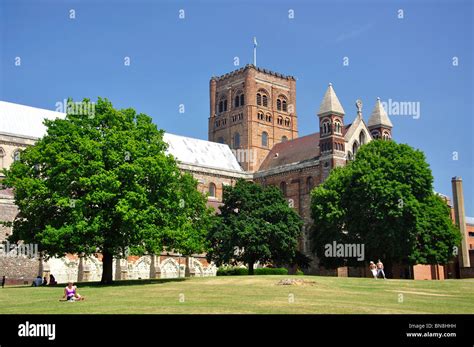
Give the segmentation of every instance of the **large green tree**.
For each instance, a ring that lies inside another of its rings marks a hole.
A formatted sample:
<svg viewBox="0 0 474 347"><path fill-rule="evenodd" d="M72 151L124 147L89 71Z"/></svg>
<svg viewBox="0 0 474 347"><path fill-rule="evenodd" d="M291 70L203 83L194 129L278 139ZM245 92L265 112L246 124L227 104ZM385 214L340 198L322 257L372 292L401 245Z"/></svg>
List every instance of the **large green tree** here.
<svg viewBox="0 0 474 347"><path fill-rule="evenodd" d="M83 108L75 108L76 113L68 113L65 119L46 120L47 134L36 143L22 152L19 160L6 171L5 185L14 188L15 202L19 209L19 214L13 224L12 241L21 240L38 244L44 256L61 256L67 253L76 253L86 256L98 253L103 255L102 283L112 283L112 265L114 257L122 257L128 254L153 254L161 252L164 248L186 254L203 252L210 216L205 197L196 190L197 182L188 174L181 173L173 157L165 152L167 146L163 139L163 131L157 129L149 116L137 113L132 109L116 110L108 100L99 98L94 109L86 98ZM82 114L81 109L94 110L93 114Z"/></svg>
<svg viewBox="0 0 474 347"><path fill-rule="evenodd" d="M459 244L460 234L450 219L449 209L444 201L433 192L433 179L431 171L423 153L404 144L398 144L393 141L375 140L361 147L354 160L346 166L333 170L326 181L312 191L311 209L314 225L312 234L315 248L322 265L333 267L345 264L357 265L355 258L348 259L325 256L325 245L334 243L349 244L356 243L365 245L365 260L383 258L387 264L397 263L410 264L443 264L452 258L453 248Z"/></svg>
<svg viewBox="0 0 474 347"><path fill-rule="evenodd" d="M294 210L290 207L279 189L273 186L265 187L255 183L239 180L234 187L228 186L224 187L223 201L224 205L220 207L221 214L216 218L215 222L208 235L209 245L207 257L218 265L244 263L248 265L250 276L254 273L253 269L256 262L264 263L284 263L289 264L295 260L297 253L297 244L302 225L302 220Z"/></svg>

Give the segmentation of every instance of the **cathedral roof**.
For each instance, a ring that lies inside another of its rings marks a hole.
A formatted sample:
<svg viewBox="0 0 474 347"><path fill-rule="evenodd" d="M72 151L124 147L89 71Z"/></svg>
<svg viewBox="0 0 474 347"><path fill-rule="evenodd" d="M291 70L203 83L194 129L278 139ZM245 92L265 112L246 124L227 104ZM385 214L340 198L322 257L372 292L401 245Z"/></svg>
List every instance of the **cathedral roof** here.
<svg viewBox="0 0 474 347"><path fill-rule="evenodd" d="M165 133L163 140L169 144L168 152L174 156L180 163L194 165L198 165L218 169L243 172L243 171L228 145ZM43 124L44 119L64 118L66 113L64 113L2 101L0 101L0 133L15 135L21 137L29 137L35 139L43 137L46 133L46 128Z"/></svg>
<svg viewBox="0 0 474 347"><path fill-rule="evenodd" d="M259 170L266 170L277 167L301 162L317 158L320 154L319 147L319 133L314 133L312 134L283 142L274 145L270 152L260 166Z"/></svg>
<svg viewBox="0 0 474 347"><path fill-rule="evenodd" d="M259 170L267 170L287 165L301 163L313 160L318 158L320 154L319 144L320 138L320 133L314 133L308 135L276 144L271 150L260 166ZM344 136L350 129L353 124L353 122L344 126L343 131Z"/></svg>
<svg viewBox="0 0 474 347"><path fill-rule="evenodd" d="M368 122L368 126L371 127L379 125L383 125L388 127L392 127L393 125L390 120L379 98L378 97L374 108Z"/></svg>
<svg viewBox="0 0 474 347"><path fill-rule="evenodd" d="M44 119L64 118L66 113L57 112L53 111L4 101L0 101L0 133L18 135L23 137L40 138L46 133L46 128L43 124Z"/></svg>
<svg viewBox="0 0 474 347"><path fill-rule="evenodd" d="M164 141L168 143L168 153L172 154L180 163L233 171L243 171L234 155L228 145L187 137L166 133L164 135Z"/></svg>
<svg viewBox="0 0 474 347"><path fill-rule="evenodd" d="M323 98L322 102L319 109L318 115L328 114L330 113L345 114L344 110L333 88L331 83L330 83Z"/></svg>

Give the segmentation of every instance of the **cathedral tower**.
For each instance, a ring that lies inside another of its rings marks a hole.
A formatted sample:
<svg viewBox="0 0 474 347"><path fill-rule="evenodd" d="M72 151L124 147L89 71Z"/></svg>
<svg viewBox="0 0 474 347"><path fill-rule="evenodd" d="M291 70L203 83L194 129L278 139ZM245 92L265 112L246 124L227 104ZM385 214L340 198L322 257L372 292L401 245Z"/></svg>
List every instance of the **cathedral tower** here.
<svg viewBox="0 0 474 347"><path fill-rule="evenodd" d="M320 132L319 148L320 152L320 165L322 182L326 179L329 174L330 170L336 167L345 165L346 162L345 155L344 122L344 110L337 97L331 83L330 83L324 96L318 113Z"/></svg>
<svg viewBox="0 0 474 347"><path fill-rule="evenodd" d="M244 170L251 172L257 171L269 152L276 143L298 138L296 107L296 80L291 76L287 76L247 64L245 67L219 77L212 77L210 81L210 114L208 127L209 131L208 135L209 141L224 143L230 146Z"/></svg>
<svg viewBox="0 0 474 347"><path fill-rule="evenodd" d="M376 103L368 122L368 127L371 133L372 139L377 139L381 138L387 140L391 139L392 135L391 131L393 126L379 98L378 97Z"/></svg>

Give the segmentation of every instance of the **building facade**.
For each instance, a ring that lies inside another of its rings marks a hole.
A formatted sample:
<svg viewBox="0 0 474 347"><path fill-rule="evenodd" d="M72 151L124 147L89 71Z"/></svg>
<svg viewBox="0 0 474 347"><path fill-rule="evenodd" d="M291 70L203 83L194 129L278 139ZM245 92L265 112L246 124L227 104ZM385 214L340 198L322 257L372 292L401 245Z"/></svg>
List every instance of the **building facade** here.
<svg viewBox="0 0 474 347"><path fill-rule="evenodd" d="M320 267L316 256L312 254L309 233L312 222L310 211L310 191L326 179L333 168L343 166L354 157L361 146L375 139L391 140L393 126L378 97L366 124L362 110L363 106L360 100L356 101L354 111L347 114L340 102L333 86L329 84L322 98L315 121L315 133L299 137L296 108L296 80L292 77L248 65L241 69L210 79L210 112L208 120L208 141L201 140L165 133L164 140L169 144L168 152L175 157L181 170L192 174L198 181L198 189L208 196L208 204L217 209L221 203L223 186L232 185L239 179L251 180L263 185L272 185L280 188L288 202L304 220L304 227L299 242L299 250L314 260L307 272L311 274L348 276L367 276L366 270L342 268L331 270ZM41 120L66 116L60 113L0 101L0 166L7 169L26 146L31 145L46 132ZM159 277L165 278L189 275L202 276L215 275L216 269L213 264L208 264L203 254L185 258L177 254L164 253L159 255L116 259L114 267L115 279ZM60 281L75 280L96 280L100 278L101 268L101 255L84 260L74 255L68 255L63 258L36 263L25 258L15 265L12 260L0 260L1 269L11 278L17 277L30 278L37 273L54 273ZM4 189L0 194L0 220L13 220L18 212L13 202L13 191ZM440 270L418 267L411 272L419 272L421 277ZM0 226L0 241L5 239L12 230ZM469 234L465 236L472 240L474 235L468 223Z"/></svg>

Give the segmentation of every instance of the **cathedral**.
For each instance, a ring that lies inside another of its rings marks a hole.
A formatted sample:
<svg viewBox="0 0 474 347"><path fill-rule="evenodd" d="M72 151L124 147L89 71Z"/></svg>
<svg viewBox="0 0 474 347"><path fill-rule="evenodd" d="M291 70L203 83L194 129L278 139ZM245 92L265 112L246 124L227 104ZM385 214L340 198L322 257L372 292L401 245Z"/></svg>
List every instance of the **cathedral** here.
<svg viewBox="0 0 474 347"><path fill-rule="evenodd" d="M296 78L287 76L251 65L221 76L211 78L210 87L209 141L227 144L232 150L244 171L250 175L249 179L264 185L273 185L279 187L286 198L304 220L303 231L299 246L300 250L314 260L313 265L308 271L313 274L328 273L317 265L317 260L311 252L309 233L311 223L310 206L310 191L327 178L332 168L345 165L348 160L352 160L360 146L374 139L391 139L393 126L379 98L375 99L374 108L367 122L362 118L362 102L357 99L355 116L347 115L337 96L331 82L327 88L317 112L319 123L319 131L306 136L298 137L298 120L296 102Z"/></svg>
<svg viewBox="0 0 474 347"><path fill-rule="evenodd" d="M344 165L354 158L360 146L374 139L391 140L393 126L379 98L374 98L373 109L367 121L363 120L361 100L356 101L353 115L346 113L337 96L333 85L329 84L324 94L317 113L320 128L308 135L299 137L295 78L249 64L244 67L221 76L210 78L210 111L208 121L208 141L166 133L164 139L168 146L168 152L175 157L181 170L192 174L198 180L198 189L208 197L208 204L216 209L221 205L223 186L234 184L238 179L251 180L260 184L278 186L290 204L305 221L299 244L299 250L314 260L307 272L311 274L348 276L350 269L342 268L331 270L319 267L316 256L311 252L309 232L312 221L310 214L310 191L326 179L333 168ZM63 113L0 101L0 168L7 168L20 157L21 150L30 145L45 134L43 119L65 118ZM216 266L206 261L204 253L186 257L170 252L164 252L160 255L130 256L126 259L116 259L114 266L114 279L163 278L190 276L212 276L216 274ZM12 281L25 282L39 275L54 274L59 281L91 281L101 279L101 255L82 259L76 255L69 254L62 258L42 260L1 258L0 263L4 275ZM0 220L12 221L18 212L14 203L12 190L0 190ZM9 228L0 226L0 242L12 232Z"/></svg>

